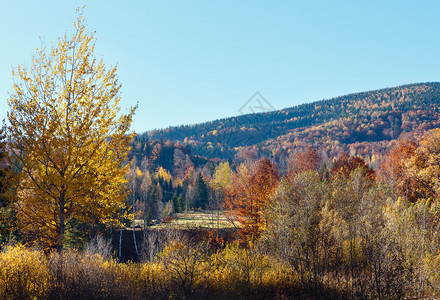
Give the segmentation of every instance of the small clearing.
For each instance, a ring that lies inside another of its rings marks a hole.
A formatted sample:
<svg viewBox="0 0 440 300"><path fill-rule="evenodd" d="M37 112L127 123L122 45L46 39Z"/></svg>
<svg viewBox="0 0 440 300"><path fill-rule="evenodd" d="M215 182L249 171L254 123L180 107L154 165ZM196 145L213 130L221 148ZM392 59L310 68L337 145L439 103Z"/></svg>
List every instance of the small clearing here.
<svg viewBox="0 0 440 300"><path fill-rule="evenodd" d="M202 211L198 210L196 211L192 211L181 213L176 214L175 218L163 223L150 227L151 228L160 229L158 228L170 227L182 229L189 228L222 229L229 228L233 228L234 226L226 217L224 211L212 211L204 210Z"/></svg>

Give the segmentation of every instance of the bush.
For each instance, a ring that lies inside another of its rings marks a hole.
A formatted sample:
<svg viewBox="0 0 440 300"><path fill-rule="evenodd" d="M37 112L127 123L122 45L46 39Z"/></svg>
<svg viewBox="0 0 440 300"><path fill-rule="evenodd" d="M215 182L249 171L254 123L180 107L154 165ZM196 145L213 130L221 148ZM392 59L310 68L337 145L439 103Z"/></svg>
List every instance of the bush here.
<svg viewBox="0 0 440 300"><path fill-rule="evenodd" d="M50 285L53 280L45 257L42 251L34 249L28 249L21 245L15 246L7 246L0 254L0 295L2 295L2 299L42 299L47 298L50 289Z"/></svg>

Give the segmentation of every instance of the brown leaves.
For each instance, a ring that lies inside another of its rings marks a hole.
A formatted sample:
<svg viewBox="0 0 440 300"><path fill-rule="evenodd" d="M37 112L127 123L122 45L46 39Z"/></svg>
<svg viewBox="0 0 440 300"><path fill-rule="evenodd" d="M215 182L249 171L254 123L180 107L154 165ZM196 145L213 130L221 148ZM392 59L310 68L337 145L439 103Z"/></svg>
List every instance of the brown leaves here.
<svg viewBox="0 0 440 300"><path fill-rule="evenodd" d="M417 146L415 142L407 138L403 138L397 142L397 144L388 153L385 160L380 167L378 176L380 181L386 181L391 183L396 194L412 201L420 197L420 188L418 188L416 183L407 173L406 161L412 157L415 153Z"/></svg>
<svg viewBox="0 0 440 300"><path fill-rule="evenodd" d="M317 150L309 147L305 151L295 152L289 159L289 164L288 169L289 177L293 178L298 174L307 171L317 170L319 166L320 160Z"/></svg>
<svg viewBox="0 0 440 300"><path fill-rule="evenodd" d="M375 173L373 169L371 169L361 157L355 156L350 157L344 152L338 159L334 160L334 163L331 169L331 175L332 179L337 178L335 177L340 177L348 179L350 178L350 174L355 170L359 168L362 168L364 172L364 176L372 182L375 180Z"/></svg>
<svg viewBox="0 0 440 300"><path fill-rule="evenodd" d="M242 165L232 178L232 182L226 193L224 207L227 211L227 215L230 219L239 223L241 233L244 239L257 238L265 228L267 218L266 213L266 209L270 203L272 197L278 184L279 175L276 166L272 164L268 158L263 158L255 164L247 166Z"/></svg>
<svg viewBox="0 0 440 300"><path fill-rule="evenodd" d="M425 200L439 198L440 192L440 129L434 129L427 132L418 145L413 141L406 139L400 140L394 148L389 152L385 162L381 165L380 178L383 181L387 181L393 185L395 193L411 202L415 202L422 199Z"/></svg>

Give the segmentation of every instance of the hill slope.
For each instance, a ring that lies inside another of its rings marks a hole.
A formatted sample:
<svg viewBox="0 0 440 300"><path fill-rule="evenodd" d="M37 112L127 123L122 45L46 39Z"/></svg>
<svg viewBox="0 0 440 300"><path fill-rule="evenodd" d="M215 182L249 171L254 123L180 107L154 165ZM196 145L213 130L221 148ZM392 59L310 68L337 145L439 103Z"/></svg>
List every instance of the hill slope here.
<svg viewBox="0 0 440 300"><path fill-rule="evenodd" d="M324 150L329 156L341 150L368 153L383 152L390 142L403 134L420 135L426 130L436 127L440 127L440 82L413 84L390 88L347 95L327 100L323 100L279 110L263 113L251 114L217 120L200 124L174 127L147 132L144 135L153 140L165 140L178 141L187 145L194 154L210 157L217 157L227 159L236 156L238 152L256 150L267 155L280 155L284 152L289 152L293 148L311 145Z"/></svg>

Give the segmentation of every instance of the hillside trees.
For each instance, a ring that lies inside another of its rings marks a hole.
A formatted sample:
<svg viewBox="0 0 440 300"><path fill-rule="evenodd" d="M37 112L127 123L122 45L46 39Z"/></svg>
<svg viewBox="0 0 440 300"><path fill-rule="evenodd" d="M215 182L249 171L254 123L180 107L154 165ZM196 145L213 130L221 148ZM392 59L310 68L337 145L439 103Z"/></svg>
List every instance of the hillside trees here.
<svg viewBox="0 0 440 300"><path fill-rule="evenodd" d="M439 199L440 191L440 185L439 181L440 171L440 129L432 129L423 136L419 144L409 139L402 139L398 141L394 148L390 150L380 170L380 180L391 184L396 195L402 197L412 203L414 203L421 199L430 201L434 199Z"/></svg>
<svg viewBox="0 0 440 300"><path fill-rule="evenodd" d="M359 272L362 268L359 264L362 260L360 250L361 248L359 244L361 240L359 236L359 232L363 221L363 206L365 205L368 193L372 186L372 182L366 172L364 166L359 166L350 172L348 177L339 174L332 180L332 198L328 206L331 214L335 216L334 222L339 224L334 230L338 240L343 244L338 246L343 248L347 254L345 258L348 262L345 266L349 269L350 277L355 278L360 276L355 272ZM350 290L353 291L356 287L356 282L350 282Z"/></svg>
<svg viewBox="0 0 440 300"><path fill-rule="evenodd" d="M407 172L406 161L413 156L418 145L413 141L407 138L403 138L397 142L397 144L390 150L389 150L385 160L381 165L379 174L380 176L380 180L391 184L396 195L403 197L411 201L415 201L419 196L420 189L417 186L417 182L408 176Z"/></svg>
<svg viewBox="0 0 440 300"><path fill-rule="evenodd" d="M414 154L406 161L407 175L415 181L419 192L417 197L428 200L439 199L440 197L440 129L432 129L424 136Z"/></svg>
<svg viewBox="0 0 440 300"><path fill-rule="evenodd" d="M343 179L341 178L349 179L353 171L359 168L363 174L369 181L371 184L375 179L375 173L373 169L367 165L364 159L358 156L349 156L345 153L341 153L343 154L338 157L340 158L335 159L333 165L331 169L331 175L332 179Z"/></svg>
<svg viewBox="0 0 440 300"><path fill-rule="evenodd" d="M164 140L179 141L188 145L193 153L204 155L211 157L217 155L221 158L226 159L234 156L236 161L240 160L245 161L257 146L259 158L272 152L277 157L282 150L301 147L305 148L311 146L321 150L325 149L331 158L342 150L349 152L351 147L355 144L359 144L358 152L349 154L356 155L362 155L366 158L362 152L369 151L369 155L380 153L384 155L386 151L402 133L409 133L415 136L422 134L428 129L440 127L440 82L414 84L354 94L259 114L251 118L247 116L241 116L208 122L191 126L182 126L147 132L145 135L154 140ZM246 141L237 147L237 141ZM258 124L254 124L252 120L258 120ZM209 144L211 150L205 151ZM258 133L254 131L258 127Z"/></svg>
<svg viewBox="0 0 440 300"><path fill-rule="evenodd" d="M330 244L326 242L321 228L322 210L325 205L326 200L330 195L328 185L320 179L320 177L316 171L306 171L298 173L292 180L282 179L276 191L272 206L268 209L269 213L268 224L267 230L263 233L263 240L273 255L281 260L290 264L294 269L298 271L302 284L306 286L310 284L314 286L321 284L324 276L324 266L327 263L324 252Z"/></svg>
<svg viewBox="0 0 440 300"><path fill-rule="evenodd" d="M223 204L223 200L225 195L225 192L230 184L233 172L228 162L222 162L214 169L213 177L211 182L212 194L214 201L213 205L218 209L222 208Z"/></svg>
<svg viewBox="0 0 440 300"><path fill-rule="evenodd" d="M12 72L15 79L14 90L8 101L10 109L8 116L10 125L8 129L10 140L14 149L14 157L21 170L20 184L18 188L18 214L20 225L46 247L57 248L59 252L63 252L66 231L70 230L75 221L89 223L118 224L117 213L120 209L126 196L125 178L129 165L122 166L128 152L131 135L127 134L136 107L132 107L126 114L120 114L120 87L115 67L106 68L102 60L95 60L94 55L95 40L92 33L86 33L84 20L80 12L75 25L75 30L71 39L66 35L58 41L57 46L49 50L45 48L37 50L30 67L20 66Z"/></svg>
<svg viewBox="0 0 440 300"><path fill-rule="evenodd" d="M296 175L302 172L314 170L318 169L320 162L320 158L316 149L310 147L305 150L297 152L293 154L289 157L289 161L288 170L289 176L293 178Z"/></svg>
<svg viewBox="0 0 440 300"><path fill-rule="evenodd" d="M323 291L325 286L335 286L344 287L347 298L367 294L379 299L390 298L401 298L410 283L414 266L422 270L423 253L418 249L429 246L419 242L421 233L427 237L426 230L419 230L417 223L426 224L424 228L432 228L434 212L426 213L426 221L421 221L424 215L410 207L406 212L396 200L389 185L377 184L369 174L367 165L352 157L343 157L338 163L331 179L322 176L315 170L300 171L293 177L289 174L282 178L268 208L267 228L259 241L265 251L281 261L290 265L295 271L301 283L311 297ZM397 233L402 225L409 232ZM407 259L406 255L411 256L411 261Z"/></svg>
<svg viewBox="0 0 440 300"><path fill-rule="evenodd" d="M279 177L277 167L267 158L263 158L256 163L248 166L242 165L237 172L233 175L232 182L226 193L224 204L227 214L232 221L238 221L241 225L240 232L245 239L253 239L258 238L266 227L267 217L267 209L271 201L273 195L278 184Z"/></svg>

